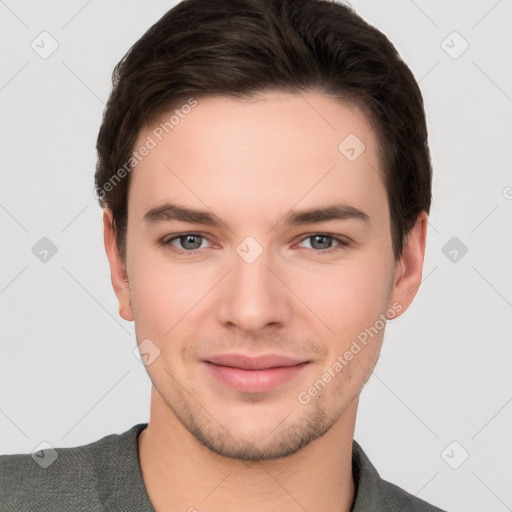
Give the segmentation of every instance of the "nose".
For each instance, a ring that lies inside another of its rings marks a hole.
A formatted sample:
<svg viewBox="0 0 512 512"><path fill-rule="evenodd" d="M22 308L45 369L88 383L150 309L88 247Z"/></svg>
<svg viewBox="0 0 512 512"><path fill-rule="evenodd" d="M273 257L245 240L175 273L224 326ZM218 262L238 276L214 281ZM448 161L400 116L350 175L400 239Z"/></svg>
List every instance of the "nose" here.
<svg viewBox="0 0 512 512"><path fill-rule="evenodd" d="M281 276L277 265L272 261L265 249L253 262L246 261L240 254L234 254L232 269L220 284L217 297L218 302L217 313L218 319L224 326L249 336L257 334L263 330L277 329L286 325L291 317L292 307L292 292L285 286L287 279Z"/></svg>

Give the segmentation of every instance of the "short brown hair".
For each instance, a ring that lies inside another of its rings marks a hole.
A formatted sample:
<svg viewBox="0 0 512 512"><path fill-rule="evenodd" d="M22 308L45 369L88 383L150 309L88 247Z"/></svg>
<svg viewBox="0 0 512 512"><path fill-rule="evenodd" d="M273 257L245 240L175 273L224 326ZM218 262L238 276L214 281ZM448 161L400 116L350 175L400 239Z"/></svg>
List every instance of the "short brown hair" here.
<svg viewBox="0 0 512 512"><path fill-rule="evenodd" d="M422 210L430 213L432 173L422 95L414 76L386 36L359 17L350 7L326 0L184 0L171 9L134 44L114 69L112 79L113 85L97 140L98 161L95 176L95 188L100 205L112 209L115 232L121 257L126 258L127 200L131 169L136 162L130 160L139 131L159 116L189 99L218 95L243 98L264 90L279 90L295 93L314 90L357 105L365 112L375 129L379 144L384 179L390 209L392 242L395 259L400 256L405 238Z"/></svg>

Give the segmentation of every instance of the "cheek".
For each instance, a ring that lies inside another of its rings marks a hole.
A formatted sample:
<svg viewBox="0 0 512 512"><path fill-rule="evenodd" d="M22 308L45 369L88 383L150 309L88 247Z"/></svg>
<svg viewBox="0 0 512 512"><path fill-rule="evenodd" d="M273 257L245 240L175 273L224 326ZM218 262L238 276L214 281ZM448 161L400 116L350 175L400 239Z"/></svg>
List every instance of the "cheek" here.
<svg viewBox="0 0 512 512"><path fill-rule="evenodd" d="M142 250L132 252L130 279L133 312L135 317L135 323L142 335L162 339L198 301L205 292L206 283L186 270L157 261Z"/></svg>
<svg viewBox="0 0 512 512"><path fill-rule="evenodd" d="M159 274L152 275L145 272L139 274L135 280L132 291L134 315L137 324L151 331L151 336L161 339L172 332L175 326L179 325L180 320L190 311L204 293L189 286L185 280L176 275L172 277Z"/></svg>
<svg viewBox="0 0 512 512"><path fill-rule="evenodd" d="M338 340L343 343L357 335L367 327L373 325L381 312L385 311L387 305L388 285L390 278L380 262L380 267L363 262L354 265L327 265L316 272L305 274L297 282L297 295L301 297L314 314L335 334L331 333Z"/></svg>

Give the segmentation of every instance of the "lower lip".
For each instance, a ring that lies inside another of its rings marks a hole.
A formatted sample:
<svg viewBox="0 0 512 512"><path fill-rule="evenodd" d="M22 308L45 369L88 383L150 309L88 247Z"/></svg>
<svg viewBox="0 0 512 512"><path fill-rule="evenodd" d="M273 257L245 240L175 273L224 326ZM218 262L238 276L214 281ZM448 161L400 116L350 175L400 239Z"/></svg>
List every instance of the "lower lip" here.
<svg viewBox="0 0 512 512"><path fill-rule="evenodd" d="M219 381L240 392L257 393L262 393L270 391L287 382L293 378L308 364L307 362L292 366L271 368L262 370L245 370L238 368L217 365L206 361L205 363L209 370Z"/></svg>

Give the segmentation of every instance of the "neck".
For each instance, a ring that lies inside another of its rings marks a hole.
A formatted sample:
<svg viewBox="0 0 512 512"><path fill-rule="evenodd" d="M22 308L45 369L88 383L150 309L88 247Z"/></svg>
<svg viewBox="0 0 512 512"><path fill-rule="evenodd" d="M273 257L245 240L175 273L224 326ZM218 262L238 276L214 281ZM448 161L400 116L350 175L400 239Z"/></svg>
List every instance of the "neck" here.
<svg viewBox="0 0 512 512"><path fill-rule="evenodd" d="M342 416L327 433L290 456L278 459L254 462L236 460L218 455L200 443L176 418L154 387L152 391L150 420L147 427L139 436L139 457L144 484L156 512L165 512L179 510L194 512L213 511L229 512L242 510L250 512L321 510L326 511L349 512L354 499L354 482L352 476L352 445L358 401L357 397L347 408Z"/></svg>

